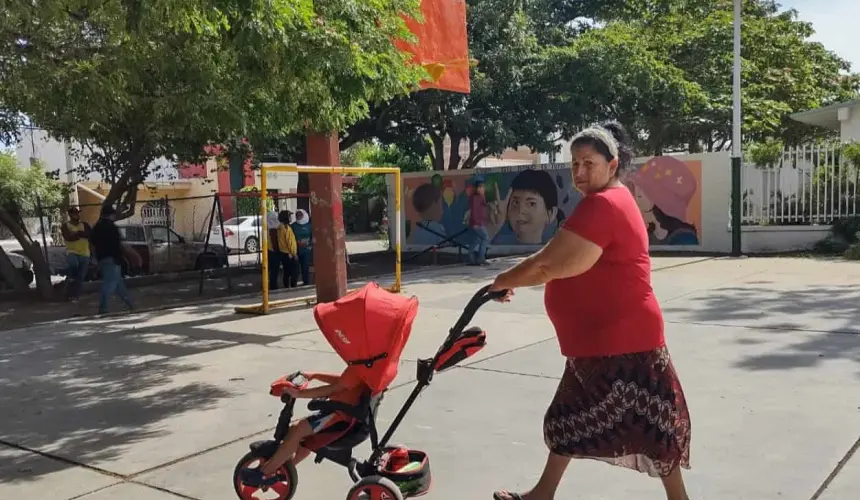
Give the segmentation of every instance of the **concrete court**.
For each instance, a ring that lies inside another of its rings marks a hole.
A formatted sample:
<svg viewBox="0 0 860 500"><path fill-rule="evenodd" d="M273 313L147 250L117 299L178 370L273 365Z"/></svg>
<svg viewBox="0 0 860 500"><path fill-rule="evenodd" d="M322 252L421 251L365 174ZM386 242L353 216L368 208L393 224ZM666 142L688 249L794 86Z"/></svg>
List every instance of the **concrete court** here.
<svg viewBox="0 0 860 500"><path fill-rule="evenodd" d="M0 444L0 500L39 498L95 500L232 499L231 473L249 441L268 436L280 405L266 393L271 380L294 369L339 370L343 365L317 332L309 308L256 317L235 316L229 303L109 318L67 321L0 333ZM844 500L859 498L860 454L856 452L860 428L860 264L801 259L655 258L653 282L665 311L668 341L690 404L693 424L692 466L686 476L693 499ZM429 499L489 499L494 488L527 488L540 473L545 455L540 426L545 406L554 392L563 364L542 305L542 291L523 289L510 304L488 304L474 320L489 332L489 345L465 365L438 376L407 417L394 440L429 452L435 481ZM502 260L487 268L449 267L406 276L406 292L419 296L421 306L399 375L381 409L380 426L389 422L412 387L416 358L431 356L473 292L511 262ZM594 462L574 462L558 499L663 499L657 480ZM350 485L346 472L335 465L301 465L297 499L343 499Z"/></svg>

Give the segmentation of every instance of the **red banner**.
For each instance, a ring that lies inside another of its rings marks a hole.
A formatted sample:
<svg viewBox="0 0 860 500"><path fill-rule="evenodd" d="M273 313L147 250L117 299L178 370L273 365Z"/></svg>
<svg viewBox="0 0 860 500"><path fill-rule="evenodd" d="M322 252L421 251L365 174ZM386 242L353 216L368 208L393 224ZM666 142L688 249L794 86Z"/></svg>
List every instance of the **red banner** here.
<svg viewBox="0 0 860 500"><path fill-rule="evenodd" d="M397 39L394 44L400 49L413 55L412 61L425 67L432 79L421 83L421 87L466 93L470 93L469 58L465 0L422 0L421 8L424 19L422 23L407 17L406 21L409 28L417 37L417 44L412 44Z"/></svg>

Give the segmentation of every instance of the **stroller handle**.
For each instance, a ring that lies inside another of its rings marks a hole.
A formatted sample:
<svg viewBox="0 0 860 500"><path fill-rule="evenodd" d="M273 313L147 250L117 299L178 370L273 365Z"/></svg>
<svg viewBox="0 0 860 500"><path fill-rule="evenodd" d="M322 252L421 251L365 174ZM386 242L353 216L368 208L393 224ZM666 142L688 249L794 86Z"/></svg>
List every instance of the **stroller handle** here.
<svg viewBox="0 0 860 500"><path fill-rule="evenodd" d="M499 299L505 296L508 292L507 290L488 292L490 285L486 285L477 291L473 296L464 309L461 315L450 332L446 344L461 333L468 325L481 307L490 301Z"/></svg>

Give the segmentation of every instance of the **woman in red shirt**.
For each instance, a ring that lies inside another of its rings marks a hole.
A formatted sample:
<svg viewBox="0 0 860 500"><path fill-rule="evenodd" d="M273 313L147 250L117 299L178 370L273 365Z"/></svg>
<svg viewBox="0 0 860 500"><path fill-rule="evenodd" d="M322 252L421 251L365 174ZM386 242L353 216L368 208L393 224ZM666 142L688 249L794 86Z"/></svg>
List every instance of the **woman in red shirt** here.
<svg viewBox="0 0 860 500"><path fill-rule="evenodd" d="M491 290L507 290L545 284L545 307L556 331L562 355L568 359L556 394L544 417L544 438L550 452L544 472L534 489L522 494L501 491L494 494L496 500L552 500L564 472L572 458L595 459L662 478L668 500L688 500L680 468L689 468L690 418L683 392L665 343L661 310L650 283L650 262L647 230L635 199L618 177L630 165L632 153L627 132L615 122L584 130L575 137L571 146L574 183L586 195L547 246L497 277Z"/></svg>

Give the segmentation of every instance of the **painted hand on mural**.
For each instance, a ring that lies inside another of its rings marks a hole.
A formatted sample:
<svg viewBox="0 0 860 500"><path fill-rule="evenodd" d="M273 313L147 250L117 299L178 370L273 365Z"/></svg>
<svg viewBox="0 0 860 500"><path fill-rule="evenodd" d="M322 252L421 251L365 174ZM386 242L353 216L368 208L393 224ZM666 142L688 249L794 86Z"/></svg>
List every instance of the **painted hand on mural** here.
<svg viewBox="0 0 860 500"><path fill-rule="evenodd" d="M489 238L491 241L502 227L507 219L508 200L513 190L509 188L506 195L503 199L500 195L499 184L493 184L494 194L493 201L488 202L488 219L486 227Z"/></svg>

